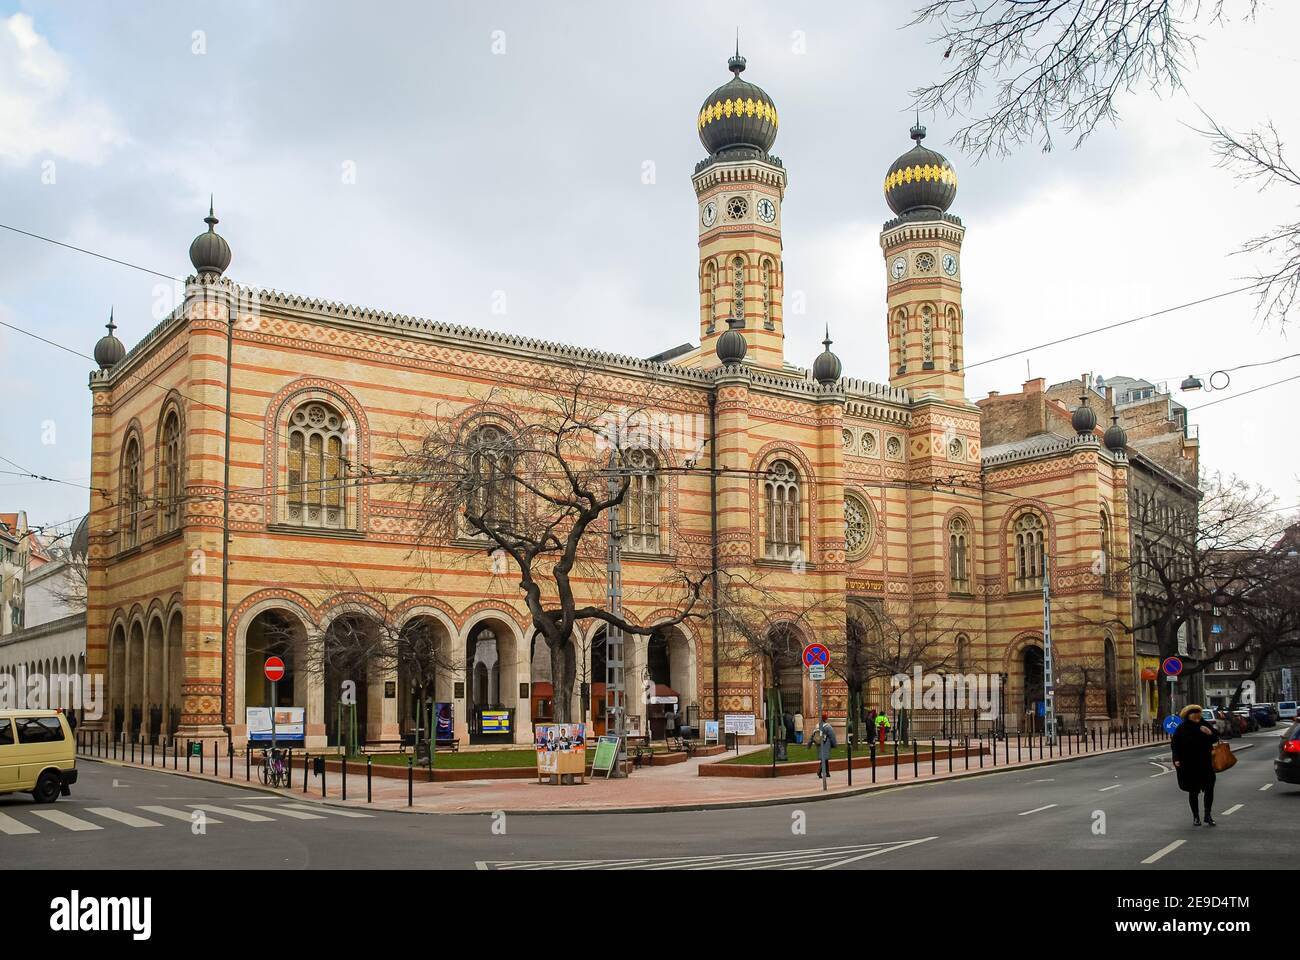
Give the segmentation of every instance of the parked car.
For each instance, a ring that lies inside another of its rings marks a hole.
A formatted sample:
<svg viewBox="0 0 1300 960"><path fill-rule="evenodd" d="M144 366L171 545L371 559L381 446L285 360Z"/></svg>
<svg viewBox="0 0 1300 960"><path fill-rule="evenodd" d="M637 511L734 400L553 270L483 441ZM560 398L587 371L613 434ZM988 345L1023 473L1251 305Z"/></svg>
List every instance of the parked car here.
<svg viewBox="0 0 1300 960"><path fill-rule="evenodd" d="M1245 708L1240 708L1234 711L1234 715L1241 717L1244 721L1245 725L1245 733L1256 732L1259 728L1258 718L1254 716L1253 712Z"/></svg>
<svg viewBox="0 0 1300 960"><path fill-rule="evenodd" d="M1260 708L1267 711L1273 722L1275 724L1281 721L1280 712L1276 704L1272 703L1256 704L1256 708Z"/></svg>
<svg viewBox="0 0 1300 960"><path fill-rule="evenodd" d="M1297 701L1280 701L1277 705L1280 721L1287 722L1293 721L1297 719Z"/></svg>
<svg viewBox="0 0 1300 960"><path fill-rule="evenodd" d="M1273 713L1267 706L1261 705L1256 705L1251 708L1250 712L1255 718L1260 728L1271 728L1275 726L1277 722Z"/></svg>
<svg viewBox="0 0 1300 960"><path fill-rule="evenodd" d="M1300 722L1293 722L1283 736L1279 745L1279 750L1275 763L1275 775L1279 781L1294 784L1300 784Z"/></svg>
<svg viewBox="0 0 1300 960"><path fill-rule="evenodd" d="M0 710L0 793L30 792L38 803L53 803L60 795L69 795L69 786L77 781L75 742L65 715L53 710Z"/></svg>

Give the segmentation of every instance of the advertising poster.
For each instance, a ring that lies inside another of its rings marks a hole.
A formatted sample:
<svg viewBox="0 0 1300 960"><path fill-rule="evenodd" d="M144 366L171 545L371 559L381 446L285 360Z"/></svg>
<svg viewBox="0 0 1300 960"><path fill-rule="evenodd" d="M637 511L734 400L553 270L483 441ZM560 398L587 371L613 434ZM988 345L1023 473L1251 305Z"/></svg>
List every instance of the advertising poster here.
<svg viewBox="0 0 1300 960"><path fill-rule="evenodd" d="M506 710L483 710L480 714L480 730L481 734L507 735L511 733L510 713Z"/></svg>
<svg viewBox="0 0 1300 960"><path fill-rule="evenodd" d="M583 774L585 770L585 757L586 745L585 724L581 723L542 724L535 727L535 744L539 777L566 774Z"/></svg>
<svg viewBox="0 0 1300 960"><path fill-rule="evenodd" d="M449 741L453 739L453 722L452 703L438 702L435 705L435 740L440 741Z"/></svg>
<svg viewBox="0 0 1300 960"><path fill-rule="evenodd" d="M304 741L305 733L305 707L278 707L275 712L275 737L278 742L294 743ZM249 741L268 742L272 741L272 726L271 707L247 707L246 714Z"/></svg>

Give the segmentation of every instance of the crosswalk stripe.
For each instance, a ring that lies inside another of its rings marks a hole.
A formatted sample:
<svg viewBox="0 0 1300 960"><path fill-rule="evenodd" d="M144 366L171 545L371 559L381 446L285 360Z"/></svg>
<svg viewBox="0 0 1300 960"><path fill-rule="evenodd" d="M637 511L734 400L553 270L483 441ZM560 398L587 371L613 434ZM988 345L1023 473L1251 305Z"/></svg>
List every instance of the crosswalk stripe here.
<svg viewBox="0 0 1300 960"><path fill-rule="evenodd" d="M4 813L0 813L0 832L9 835L14 835L37 834L39 831Z"/></svg>
<svg viewBox="0 0 1300 960"><path fill-rule="evenodd" d="M155 814L193 823L193 812L159 805L141 805L139 809ZM209 825L222 823L219 819L205 815L204 822Z"/></svg>
<svg viewBox="0 0 1300 960"><path fill-rule="evenodd" d="M1180 839L1171 843L1140 862L1143 864L1150 864L1156 862L1169 853L1183 845L1187 841Z"/></svg>
<svg viewBox="0 0 1300 960"><path fill-rule="evenodd" d="M1236 804L1223 811L1222 816L1227 816L1243 808L1244 804Z"/></svg>
<svg viewBox="0 0 1300 960"><path fill-rule="evenodd" d="M254 804L249 804L245 803L240 805L242 809L247 809L258 810L283 816L301 820L322 819L326 818L313 813L307 813L281 806L276 807Z"/></svg>
<svg viewBox="0 0 1300 960"><path fill-rule="evenodd" d="M135 828L162 827L162 823L129 813L106 807L87 807L86 811Z"/></svg>
<svg viewBox="0 0 1300 960"><path fill-rule="evenodd" d="M1270 783L1264 785L1259 788L1260 791L1266 791L1272 788L1274 784Z"/></svg>
<svg viewBox="0 0 1300 960"><path fill-rule="evenodd" d="M72 831L78 831L101 830L101 826L60 811L32 811L33 814Z"/></svg>
<svg viewBox="0 0 1300 960"><path fill-rule="evenodd" d="M212 812L235 819L253 822L272 822L273 818L250 812L227 807L223 807L210 804L187 804L186 806L206 812Z"/></svg>
<svg viewBox="0 0 1300 960"><path fill-rule="evenodd" d="M1059 806L1056 804L1049 804L1016 814L1019 816L1024 816L1050 809Z"/></svg>
<svg viewBox="0 0 1300 960"><path fill-rule="evenodd" d="M290 807L301 810L319 810L320 812L350 818L373 818L373 814L364 813L335 807L323 806L313 806L308 804L295 803L283 805L286 807Z"/></svg>

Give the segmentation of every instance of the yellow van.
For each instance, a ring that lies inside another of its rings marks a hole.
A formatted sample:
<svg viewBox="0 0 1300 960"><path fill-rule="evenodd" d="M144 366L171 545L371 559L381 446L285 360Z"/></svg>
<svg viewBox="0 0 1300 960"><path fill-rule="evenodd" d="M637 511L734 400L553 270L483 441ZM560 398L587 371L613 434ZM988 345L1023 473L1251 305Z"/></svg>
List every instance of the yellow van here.
<svg viewBox="0 0 1300 960"><path fill-rule="evenodd" d="M60 795L68 796L69 786L77 780L75 741L65 715L52 710L0 710L0 794L29 791L38 803L53 803Z"/></svg>

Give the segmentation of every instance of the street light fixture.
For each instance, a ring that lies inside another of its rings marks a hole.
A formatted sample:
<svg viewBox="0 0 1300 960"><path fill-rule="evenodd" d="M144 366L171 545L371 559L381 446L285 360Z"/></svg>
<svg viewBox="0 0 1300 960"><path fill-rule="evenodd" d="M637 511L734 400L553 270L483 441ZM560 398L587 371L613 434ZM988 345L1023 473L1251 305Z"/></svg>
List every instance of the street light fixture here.
<svg viewBox="0 0 1300 960"><path fill-rule="evenodd" d="M1185 392L1200 390L1204 387L1201 380L1193 375L1189 374L1187 378L1182 381L1180 389Z"/></svg>

